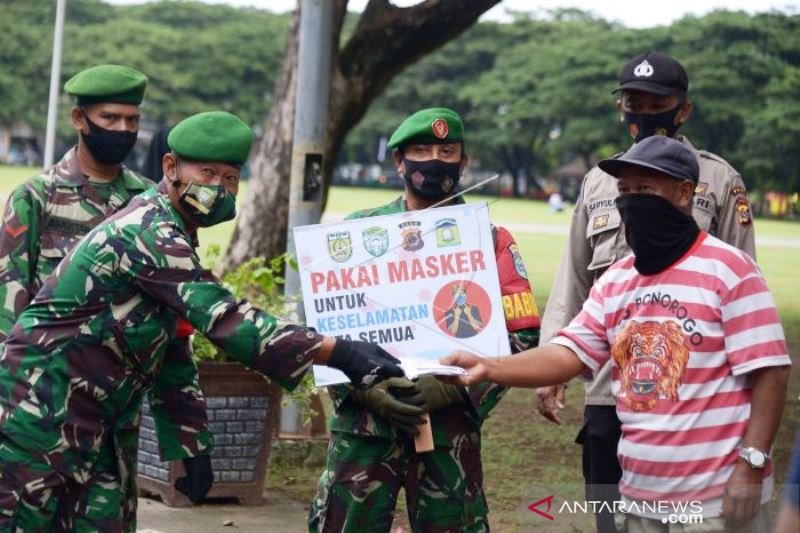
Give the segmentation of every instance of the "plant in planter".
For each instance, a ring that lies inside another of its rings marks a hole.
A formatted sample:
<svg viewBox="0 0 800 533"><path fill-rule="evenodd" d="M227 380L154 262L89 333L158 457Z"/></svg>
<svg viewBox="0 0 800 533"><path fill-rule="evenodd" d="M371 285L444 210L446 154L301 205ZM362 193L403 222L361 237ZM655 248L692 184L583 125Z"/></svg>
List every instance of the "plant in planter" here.
<svg viewBox="0 0 800 533"><path fill-rule="evenodd" d="M273 436L277 431L280 414L281 388L258 374L227 358L225 354L199 333L193 338L193 352L198 365L200 385L206 400L209 425L215 444L211 456L215 482L207 497L236 497L242 504L261 504L267 465ZM254 257L221 277L233 294L272 314L279 315L285 310L285 301L280 288L284 281L280 275L289 260L284 255L269 261ZM157 493L167 505L176 506L190 505L189 500L174 488L175 481L184 474L182 461L160 462L154 422L146 403L143 408L139 444L138 484L141 491ZM289 396L294 400L307 416L311 418L310 406L315 391L309 375ZM220 247L210 246L204 261L206 268L212 267L220 257Z"/></svg>

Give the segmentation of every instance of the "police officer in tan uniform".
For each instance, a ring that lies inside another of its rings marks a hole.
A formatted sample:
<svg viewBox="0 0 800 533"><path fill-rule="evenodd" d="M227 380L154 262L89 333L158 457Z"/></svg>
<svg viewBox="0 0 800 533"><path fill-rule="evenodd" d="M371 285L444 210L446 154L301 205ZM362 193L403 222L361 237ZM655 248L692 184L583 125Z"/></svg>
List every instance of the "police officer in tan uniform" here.
<svg viewBox="0 0 800 533"><path fill-rule="evenodd" d="M655 51L649 51L629 59L619 74L619 85L615 90L620 117L635 142L653 135L665 135L679 140L697 154L700 176L694 199L693 215L701 228L755 257L754 233L749 203L741 176L721 157L693 146L686 137L677 134L679 127L689 119L693 105L687 96L688 77L682 65L672 57ZM616 179L594 166L584 178L571 223L569 242L563 254L542 321L540 345L549 342L580 310L593 284L611 264L631 252L625 240L625 231L614 202L618 195ZM606 365L586 387L584 424L575 442L583 444L583 467L587 500L619 500L617 488L621 473L616 453L620 434L620 422L616 415L614 397L611 392L611 365ZM537 389L537 406L541 414L555 423L560 423L557 412L562 405L565 385ZM615 532L613 513L597 513L596 520L598 533Z"/></svg>

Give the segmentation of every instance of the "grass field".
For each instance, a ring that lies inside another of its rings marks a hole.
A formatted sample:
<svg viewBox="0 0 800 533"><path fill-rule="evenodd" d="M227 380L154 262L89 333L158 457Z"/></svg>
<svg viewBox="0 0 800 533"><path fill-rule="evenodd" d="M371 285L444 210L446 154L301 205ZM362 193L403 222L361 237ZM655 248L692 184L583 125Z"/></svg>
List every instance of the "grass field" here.
<svg viewBox="0 0 800 533"><path fill-rule="evenodd" d="M484 426L484 451L485 485L490 505L493 525L497 531L513 531L542 525L526 508L529 504L553 493L561 500L581 496L580 448L573 443L582 418L582 387L577 383L568 390L567 406L562 415L563 425L556 426L544 421L535 411L532 391L517 389L510 392ZM791 352L796 360L800 349L800 285L794 269L800 264L800 247L779 247L774 244L757 246L758 259L779 308ZM541 309L546 301L567 235L515 231L515 235L533 283L536 298ZM552 214L545 203L522 200L501 199L474 196L469 201L489 201L493 221L500 224L534 224L567 227L570 220L570 211ZM311 501L320 466L304 467L275 465L270 472L269 483L271 488L283 491L303 502ZM327 209L328 217L335 219L355 210L388 202L398 195L398 191L367 189L332 188ZM797 399L800 388L800 373L793 371L790 392L775 449L778 481L783 479L794 433L800 421L800 408ZM759 239L800 239L800 223L757 219L756 226ZM32 169L0 167L0 196L4 197L26 177L35 173ZM203 247L213 243L226 244L233 230L233 222L201 231L200 240ZM588 530L584 522L570 525L574 531ZM553 529L536 529L540 531L564 531L565 523ZM240 196L240 200L246 196L246 187Z"/></svg>

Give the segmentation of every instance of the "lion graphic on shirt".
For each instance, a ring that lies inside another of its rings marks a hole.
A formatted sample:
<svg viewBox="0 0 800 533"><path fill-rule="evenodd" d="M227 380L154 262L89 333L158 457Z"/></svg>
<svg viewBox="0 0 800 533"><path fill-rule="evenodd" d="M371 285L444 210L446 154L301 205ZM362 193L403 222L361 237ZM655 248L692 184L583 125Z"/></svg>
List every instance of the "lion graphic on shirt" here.
<svg viewBox="0 0 800 533"><path fill-rule="evenodd" d="M679 325L672 321L663 322L649 321L644 322L630 321L615 340L611 348L611 354L619 369L621 384L620 397L628 408L638 412L648 411L654 408L659 398L670 400L678 400L678 389L688 361L689 352Z"/></svg>

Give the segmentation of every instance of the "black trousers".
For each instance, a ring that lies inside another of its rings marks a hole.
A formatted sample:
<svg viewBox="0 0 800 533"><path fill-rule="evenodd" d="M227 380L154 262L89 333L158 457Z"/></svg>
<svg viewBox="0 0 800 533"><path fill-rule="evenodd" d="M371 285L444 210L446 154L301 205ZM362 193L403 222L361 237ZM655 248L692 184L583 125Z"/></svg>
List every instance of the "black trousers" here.
<svg viewBox="0 0 800 533"><path fill-rule="evenodd" d="M618 486L621 476L621 470L617 456L617 448L621 433L621 423L616 415L616 406L585 405L584 424L575 441L583 446L583 474L585 481L585 496L588 501L607 501L609 509L613 509L613 502L619 500L620 496ZM614 521L614 514L605 510L595 515L597 529L598 533L617 533Z"/></svg>

